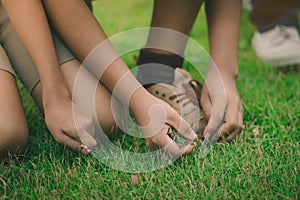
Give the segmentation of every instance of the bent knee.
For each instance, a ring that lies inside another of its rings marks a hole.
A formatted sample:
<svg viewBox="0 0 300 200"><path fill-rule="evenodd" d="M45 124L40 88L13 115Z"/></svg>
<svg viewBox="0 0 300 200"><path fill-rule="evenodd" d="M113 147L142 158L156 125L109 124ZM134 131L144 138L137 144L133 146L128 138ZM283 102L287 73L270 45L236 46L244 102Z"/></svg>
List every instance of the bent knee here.
<svg viewBox="0 0 300 200"><path fill-rule="evenodd" d="M114 130L115 132L116 127L116 123L114 119L111 117L107 117L104 119L100 119L99 122L100 125L102 130L108 135L110 135Z"/></svg>
<svg viewBox="0 0 300 200"><path fill-rule="evenodd" d="M29 132L27 124L20 124L18 125L6 125L1 127L0 130L0 160L7 158L12 155L18 155L22 154L25 150L28 144Z"/></svg>

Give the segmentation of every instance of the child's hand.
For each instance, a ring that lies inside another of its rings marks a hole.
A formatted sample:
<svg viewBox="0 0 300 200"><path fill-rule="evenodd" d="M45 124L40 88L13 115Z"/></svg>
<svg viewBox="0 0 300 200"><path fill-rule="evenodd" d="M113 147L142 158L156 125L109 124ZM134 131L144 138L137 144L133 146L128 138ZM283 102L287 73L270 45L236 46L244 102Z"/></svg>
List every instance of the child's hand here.
<svg viewBox="0 0 300 200"><path fill-rule="evenodd" d="M182 155L190 154L193 150L196 144L193 142L197 137L196 133L192 129L188 123L170 106L165 102L151 95L143 89L138 89L134 94L130 101L130 108L136 119L146 140L148 146L152 148L164 148L175 157L178 157ZM186 140L190 141L189 144L182 147L172 140L168 134L170 128L176 129Z"/></svg>
<svg viewBox="0 0 300 200"><path fill-rule="evenodd" d="M224 123L222 129L221 135L227 142L232 141L243 128L243 107L238 93L235 85L235 81L229 82L228 83L225 79L224 84L224 89L222 86L222 91L218 88L211 87L209 92L206 83L202 89L201 98L201 102L202 106L205 116L208 121L208 124L204 132L205 136L208 132L212 132L218 128L224 119Z"/></svg>
<svg viewBox="0 0 300 200"><path fill-rule="evenodd" d="M94 127L93 123L92 118L85 114L81 110L78 106L73 104L71 100L62 98L54 103L48 103L44 104L44 109L46 125L57 142L61 143L66 145L72 149L83 154L84 155L88 155L90 152L89 148L96 146L97 143L91 135L94 133ZM75 115L76 121L73 120Z"/></svg>
<svg viewBox="0 0 300 200"><path fill-rule="evenodd" d="M159 133L151 137L147 138L145 138L147 146L148 146L153 149L156 149L163 148L172 155L176 158L181 157L179 156L186 155L192 153L194 148L195 148L196 144L193 140L189 139L182 139L181 143L184 143L182 144L176 143L176 141L174 141L175 135L173 135L173 128L166 124L161 130ZM193 138L192 134L191 135Z"/></svg>

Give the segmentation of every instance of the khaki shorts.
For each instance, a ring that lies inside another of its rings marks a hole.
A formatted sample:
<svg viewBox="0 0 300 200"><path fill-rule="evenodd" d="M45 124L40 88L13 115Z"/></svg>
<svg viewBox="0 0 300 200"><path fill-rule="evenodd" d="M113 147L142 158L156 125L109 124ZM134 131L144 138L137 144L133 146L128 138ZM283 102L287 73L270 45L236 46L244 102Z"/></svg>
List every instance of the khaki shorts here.
<svg viewBox="0 0 300 200"><path fill-rule="evenodd" d="M0 47L0 69L3 70L7 71L13 74L14 74L13 71L12 67L6 54L1 44Z"/></svg>
<svg viewBox="0 0 300 200"><path fill-rule="evenodd" d="M28 52L21 41L14 29L1 3L0 4L0 65L0 69L7 71L13 74L17 74L20 79L28 91L31 93L35 86L40 80L36 69L34 64ZM71 60L75 59L75 57L66 47L56 34L52 30L52 36L59 64L62 64Z"/></svg>

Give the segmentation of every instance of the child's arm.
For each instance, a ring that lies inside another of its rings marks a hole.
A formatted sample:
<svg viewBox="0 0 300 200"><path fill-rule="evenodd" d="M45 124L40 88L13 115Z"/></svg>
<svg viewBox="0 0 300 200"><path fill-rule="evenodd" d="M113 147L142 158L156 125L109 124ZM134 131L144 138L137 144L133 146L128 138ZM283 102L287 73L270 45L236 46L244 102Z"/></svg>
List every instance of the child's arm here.
<svg viewBox="0 0 300 200"><path fill-rule="evenodd" d="M221 120L224 112L220 113L225 105L225 121L222 132L226 139L228 141L232 140L240 131L243 125L243 109L239 95L236 86L236 80L238 76L238 46L241 9L241 0L228 0L224 1L216 0L210 0L205 2L206 8L208 27L209 31L210 53L212 58L216 64L223 80L225 91L220 91L220 88L213 88L216 86L214 78L216 74L212 73L212 76L209 75L206 81L210 88L210 94L205 86L202 95L202 105L206 116L210 119L208 127L206 131L212 131L217 127ZM225 94L224 98L222 100L222 94Z"/></svg>
<svg viewBox="0 0 300 200"><path fill-rule="evenodd" d="M129 102L129 108L134 115L141 126L146 126L151 122L155 121L159 123L163 122L163 116L166 115L166 123L172 126L188 138L195 139L196 135L188 124L166 103L155 98L143 88L131 73L128 68L108 41L106 35L97 21L84 3L83 1L65 0L43 0L44 5L50 20L57 32L78 58L82 61L89 55L89 59L84 64L96 75L103 73L100 80L111 92L117 89L118 92L114 93L121 102L125 103ZM159 133L155 136L151 137L152 142L160 147L163 147L171 143L174 144L170 138L166 134L166 130L161 127L152 127L151 131L142 131L148 136L156 132L152 130L159 128ZM150 116L150 111L155 111L162 110L156 108L165 108L164 113L157 112L155 117ZM190 153L195 146L189 145L185 152ZM178 148L174 145L169 145L173 147L175 154ZM91 51L100 44L102 45L95 50Z"/></svg>
<svg viewBox="0 0 300 200"><path fill-rule="evenodd" d="M45 116L45 120L48 128L58 142L65 144L75 150L80 151L81 149L80 142L74 139L79 137L74 123L73 117L71 96L59 67L50 31L45 12L44 11L43 6L40 0L28 0L24 1L20 0L3 0L2 2L5 9L22 41L29 52L35 64L41 80L43 105Z"/></svg>

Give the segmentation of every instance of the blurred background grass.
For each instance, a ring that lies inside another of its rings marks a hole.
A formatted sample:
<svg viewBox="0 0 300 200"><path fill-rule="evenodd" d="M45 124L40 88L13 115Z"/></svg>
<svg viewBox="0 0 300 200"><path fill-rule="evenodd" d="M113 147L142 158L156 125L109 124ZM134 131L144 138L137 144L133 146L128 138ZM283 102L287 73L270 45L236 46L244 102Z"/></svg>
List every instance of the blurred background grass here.
<svg viewBox="0 0 300 200"><path fill-rule="evenodd" d="M7 164L0 164L0 199L167 199L249 199L300 199L300 150L299 146L300 140L300 88L299 73L291 72L284 73L280 70L269 67L257 59L251 47L251 38L255 29L248 20L248 13L244 9L242 17L241 35L239 47L240 57L240 73L237 85L244 105L245 115L244 122L247 127L233 144L217 145L207 157L201 158L197 152L198 148L192 155L183 158L173 165L154 172L135 175L118 171L107 167L91 156L84 157L56 143L44 125L43 118L30 97L21 85L21 92L30 129L30 143L25 156L17 161L13 161ZM127 29L149 26L153 1L148 0L114 1L103 0L94 2L94 12L109 37ZM197 19L191 37L196 40L208 51L207 31L204 13L202 9ZM138 141L127 136L115 140L115 144L122 143L123 148L131 149L138 145L144 148ZM131 68L135 66L134 56L128 56L125 60Z"/></svg>

